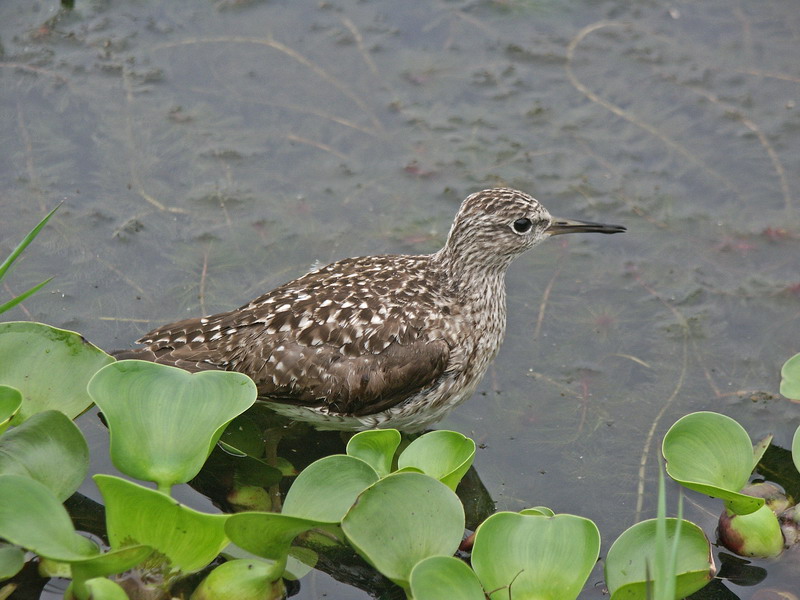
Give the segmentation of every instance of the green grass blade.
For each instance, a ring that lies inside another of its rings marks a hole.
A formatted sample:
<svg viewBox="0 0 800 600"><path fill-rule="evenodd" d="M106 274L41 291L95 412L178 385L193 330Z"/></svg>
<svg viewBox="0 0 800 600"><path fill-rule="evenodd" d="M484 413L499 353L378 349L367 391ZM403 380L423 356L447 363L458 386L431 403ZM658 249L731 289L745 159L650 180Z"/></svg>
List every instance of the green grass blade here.
<svg viewBox="0 0 800 600"><path fill-rule="evenodd" d="M2 280L8 270L14 262L24 250L33 240L38 234L55 212L60 208L61 204L59 204L44 217L28 234L12 252L0 266L0 280Z"/></svg>
<svg viewBox="0 0 800 600"><path fill-rule="evenodd" d="M51 277L40 283L12 299L0 305L0 313L6 312L29 297L34 294L52 280L54 278Z"/></svg>

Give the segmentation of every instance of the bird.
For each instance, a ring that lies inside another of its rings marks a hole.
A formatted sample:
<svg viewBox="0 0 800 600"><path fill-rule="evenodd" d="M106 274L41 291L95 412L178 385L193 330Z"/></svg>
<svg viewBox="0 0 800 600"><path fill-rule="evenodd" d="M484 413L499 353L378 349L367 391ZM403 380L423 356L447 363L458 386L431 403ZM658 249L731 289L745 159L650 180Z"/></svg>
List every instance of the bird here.
<svg viewBox="0 0 800 600"><path fill-rule="evenodd" d="M435 253L419 255L377 255L343 259L309 272L266 293L234 310L159 326L135 342L143 346L114 352L117 359L138 359L179 367L188 371L221 370L242 372L254 380L261 401L278 413L321 429L356 431L387 427L413 433L430 427L471 396L499 350L506 328L505 273L515 258L550 237L570 233L617 233L627 231L625 226L556 218L530 194L507 188L491 188L471 194L462 202L443 247Z"/></svg>

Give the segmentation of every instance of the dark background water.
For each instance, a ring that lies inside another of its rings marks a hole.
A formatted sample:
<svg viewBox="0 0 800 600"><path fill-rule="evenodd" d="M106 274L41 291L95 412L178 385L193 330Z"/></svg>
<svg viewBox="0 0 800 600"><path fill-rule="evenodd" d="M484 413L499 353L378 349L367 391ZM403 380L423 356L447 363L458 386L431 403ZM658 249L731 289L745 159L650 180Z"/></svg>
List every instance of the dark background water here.
<svg viewBox="0 0 800 600"><path fill-rule="evenodd" d="M3 257L52 206L64 204L0 289L3 299L55 274L50 286L4 318L37 320L78 331L105 350L123 347L154 325L233 307L301 274L315 263L361 254L434 251L440 247L462 197L485 187L504 184L530 192L558 216L626 223L626 235L557 238L519 259L508 274L509 320L505 345L475 397L439 425L471 435L480 445L475 468L501 510L540 505L593 518L603 534L603 554L622 529L654 514L657 455L665 429L686 412L711 409L737 418L755 439L774 432L776 444L787 448L800 419L800 408L777 395L780 365L800 348L800 13L796 0L671 2L517 0L408 2L339 0L115 2L77 0L74 11L62 11L57 2L6 0L0 4L0 248ZM770 576L757 587L730 587L743 599L769 588L793 587L789 559L766 565ZM318 573L304 579L299 598L357 597ZM690 494L686 514L713 536L718 504ZM93 446L102 450L106 433L93 418L81 420ZM602 597L602 574L598 567L581 598ZM185 500L204 508L204 499L187 491Z"/></svg>

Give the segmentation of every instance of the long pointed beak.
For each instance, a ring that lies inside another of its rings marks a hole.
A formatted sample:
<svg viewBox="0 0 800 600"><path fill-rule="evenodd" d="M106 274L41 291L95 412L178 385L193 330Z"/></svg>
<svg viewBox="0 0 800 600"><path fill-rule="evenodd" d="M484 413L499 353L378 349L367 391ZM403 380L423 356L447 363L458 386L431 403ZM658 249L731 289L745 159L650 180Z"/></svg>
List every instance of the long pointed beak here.
<svg viewBox="0 0 800 600"><path fill-rule="evenodd" d="M612 224L605 224L593 222L575 220L554 218L551 224L544 232L552 236L570 233L589 233L593 232L607 234L611 234L624 232L628 229L625 226Z"/></svg>

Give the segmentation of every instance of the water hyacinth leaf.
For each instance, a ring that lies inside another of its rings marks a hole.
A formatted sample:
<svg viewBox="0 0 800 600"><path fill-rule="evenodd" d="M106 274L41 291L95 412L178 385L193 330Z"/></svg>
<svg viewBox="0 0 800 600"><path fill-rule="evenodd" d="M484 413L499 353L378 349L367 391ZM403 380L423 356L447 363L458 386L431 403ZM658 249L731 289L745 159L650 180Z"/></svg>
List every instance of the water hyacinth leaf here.
<svg viewBox="0 0 800 600"><path fill-rule="evenodd" d="M621 534L608 551L605 563L605 579L613 600L648 600L651 588L656 556L656 537L657 519L651 519L634 525ZM675 557L677 561L675 571L676 578L675 599L683 598L703 588L713 577L716 572L710 545L702 530L696 525L690 522L673 518L666 518L666 538L670 548L680 523L679 547Z"/></svg>
<svg viewBox="0 0 800 600"><path fill-rule="evenodd" d="M39 556L38 559L37 571L40 576L46 578L59 578L68 579L72 577L70 563L55 560Z"/></svg>
<svg viewBox="0 0 800 600"><path fill-rule="evenodd" d="M277 513L259 512L244 512L231 515L225 527L226 532L231 541L243 549L257 556L274 560L285 561L294 538L308 530L326 524L311 520Z"/></svg>
<svg viewBox="0 0 800 600"><path fill-rule="evenodd" d="M400 432L394 429L364 431L356 434L348 441L346 449L347 455L358 458L366 462L377 472L380 477L384 477L391 472L394 455L401 441Z"/></svg>
<svg viewBox="0 0 800 600"><path fill-rule="evenodd" d="M129 600L128 596L122 587L116 583L106 578L100 577L96 577L86 581L85 586L91 600Z"/></svg>
<svg viewBox="0 0 800 600"><path fill-rule="evenodd" d="M485 596L481 585L472 569L464 562L452 556L432 556L420 562L413 568L410 578L410 587L414 600L485 600Z"/></svg>
<svg viewBox="0 0 800 600"><path fill-rule="evenodd" d="M600 547L600 535L593 521L575 515L561 514L550 517L500 512L491 516L477 528L472 555L473 567L480 581L492 600L523 598L536 598L540 600L572 600L577 598L596 562Z"/></svg>
<svg viewBox="0 0 800 600"><path fill-rule="evenodd" d="M235 372L207 371L192 374L174 367L136 360L125 360L109 365L97 372L88 385L89 393L106 417L110 432L110 454L115 466L130 477L156 482L162 491L167 491L171 485L187 482L197 474L228 423L254 403L257 393L255 385L248 376Z"/></svg>
<svg viewBox="0 0 800 600"><path fill-rule="evenodd" d="M77 534L68 513L61 503L45 485L28 477L14 474L0 475L0 537L14 544L32 551L41 556L63 562L77 561L100 554L98 548L88 539Z"/></svg>
<svg viewBox="0 0 800 600"><path fill-rule="evenodd" d="M201 569L211 562L228 542L224 529L228 515L201 513L179 503L166 494L114 476L98 474L93 477L104 499L106 508L106 524L110 545L116 549L133 542L150 546L167 557L173 566L184 572L191 572Z"/></svg>
<svg viewBox="0 0 800 600"><path fill-rule="evenodd" d="M431 556L454 554L462 538L465 520L463 508L458 498L452 490L437 480L423 474L406 472L392 474L380 480L364 491L342 521L341 526L350 543L358 553L389 579L407 589L412 569L420 561Z"/></svg>
<svg viewBox="0 0 800 600"><path fill-rule="evenodd" d="M684 416L671 427L665 436L662 445L662 452L666 462L666 470L674 480L692 490L724 500L729 508L739 514L749 514L764 505L764 500L738 493L747 484L754 465L754 448L747 432L734 419L714 412L698 412Z"/></svg>
<svg viewBox="0 0 800 600"><path fill-rule="evenodd" d="M264 432L254 420L245 415L241 415L233 419L220 438L220 442L226 444L239 452L251 457L260 458L264 456L265 448ZM227 447L226 450L230 451Z"/></svg>
<svg viewBox="0 0 800 600"><path fill-rule="evenodd" d="M284 579L299 580L313 570L319 559L318 553L308 548L295 545L290 547L285 569L282 576ZM230 561L236 559L260 560L264 558L250 552L233 542L221 551L221 555ZM230 539L230 533L228 529L230 521L226 522L226 531ZM266 559L270 562L277 562L270 559ZM237 524L234 528L238 528Z"/></svg>
<svg viewBox="0 0 800 600"><path fill-rule="evenodd" d="M757 442L753 445L753 456L752 471L756 468L759 462L769 447L771 443L774 436L771 434L765 437Z"/></svg>
<svg viewBox="0 0 800 600"><path fill-rule="evenodd" d="M793 437L792 446L792 458L795 466L798 471L800 471L800 427L798 427Z"/></svg>
<svg viewBox="0 0 800 600"><path fill-rule="evenodd" d="M18 425L35 413L51 409L59 410L74 419L92 405L92 400L86 390L87 383L100 368L115 360L76 333L33 322L9 322L0 324L0 383L19 389L23 397L22 407L12 421L12 425Z"/></svg>
<svg viewBox="0 0 800 600"><path fill-rule="evenodd" d="M319 522L338 523L345 515L361 492L379 479L378 474L369 464L355 457L344 455L331 455L315 461L300 473L287 493L283 506L283 514Z"/></svg>
<svg viewBox="0 0 800 600"><path fill-rule="evenodd" d="M89 597L86 582L92 579L125 572L140 564L152 554L153 549L143 545L132 545L83 559L70 562L71 576L73 580L73 592L80 598Z"/></svg>
<svg viewBox="0 0 800 600"><path fill-rule="evenodd" d="M780 391L781 395L794 400L800 400L800 352L786 361L781 370L781 374L782 378L780 386Z"/></svg>
<svg viewBox="0 0 800 600"><path fill-rule="evenodd" d="M231 466L234 472L234 478L236 483L242 485L247 485L258 486L266 488L277 483L283 478L284 474L280 469L267 464L266 460L256 458L240 452L238 449L226 444L220 442L220 446L228 453L239 457Z"/></svg>
<svg viewBox="0 0 800 600"><path fill-rule="evenodd" d="M22 401L22 394L14 387L4 385L0 385L0 436L10 425L11 420L21 407Z"/></svg>
<svg viewBox="0 0 800 600"><path fill-rule="evenodd" d="M520 511L520 514L526 515L541 516L545 516L550 517L555 516L555 512L547 507L541 506L536 506L538 507L533 507Z"/></svg>
<svg viewBox="0 0 800 600"><path fill-rule="evenodd" d="M398 458L398 469L411 467L416 468L430 476L439 480L449 487L454 490L473 462L475 453L475 444L473 440L459 433L445 430L438 430L426 434L413 441L401 454Z"/></svg>
<svg viewBox="0 0 800 600"><path fill-rule="evenodd" d="M784 551L784 538L778 518L766 504L756 511L742 515L727 509L721 515L718 524L718 534L719 542L728 549L741 556L768 558L776 557Z"/></svg>
<svg viewBox="0 0 800 600"><path fill-rule="evenodd" d="M89 461L89 451L86 441L77 426L65 415L59 411L51 410L35 414L17 427L9 431L0 438L0 474L13 473L30 477L46 485L61 503L70 497L80 486L88 471Z"/></svg>
<svg viewBox="0 0 800 600"><path fill-rule="evenodd" d="M190 600L215 600L224 599L247 600L279 600L285 597L286 591L281 579L282 569L276 569L274 564L256 560L239 559L226 562L214 569L201 583L191 595Z"/></svg>
<svg viewBox="0 0 800 600"><path fill-rule="evenodd" d="M14 576L23 568L25 561L25 553L18 547L5 544L0 544L0 581L8 579Z"/></svg>

